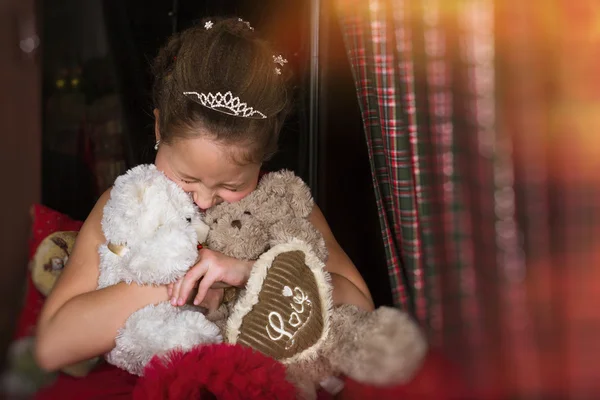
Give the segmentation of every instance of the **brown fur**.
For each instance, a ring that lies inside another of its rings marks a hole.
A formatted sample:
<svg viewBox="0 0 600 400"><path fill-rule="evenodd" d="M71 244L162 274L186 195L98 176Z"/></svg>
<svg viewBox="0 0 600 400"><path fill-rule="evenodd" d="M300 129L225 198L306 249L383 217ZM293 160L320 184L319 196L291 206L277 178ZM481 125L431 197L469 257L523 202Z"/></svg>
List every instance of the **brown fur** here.
<svg viewBox="0 0 600 400"><path fill-rule="evenodd" d="M207 241L208 247L214 250L239 259L254 260L270 248L278 244L286 243L292 238L300 239L309 245L324 263L327 258L327 251L322 237L316 229L309 223L307 218L314 205L310 191L301 179L288 170L266 174L261 180L256 190L237 203L222 203L208 210L205 219L210 228Z"/></svg>
<svg viewBox="0 0 600 400"><path fill-rule="evenodd" d="M288 379L299 389L299 398L306 400L313 400L317 398L316 389L318 384L330 376L338 376L342 374L362 383L382 386L406 383L412 378L421 365L427 350L427 343L417 324L405 313L391 307L382 307L372 312L363 311L352 305L341 305L333 309L329 336L322 346L316 359L294 363L287 366Z"/></svg>

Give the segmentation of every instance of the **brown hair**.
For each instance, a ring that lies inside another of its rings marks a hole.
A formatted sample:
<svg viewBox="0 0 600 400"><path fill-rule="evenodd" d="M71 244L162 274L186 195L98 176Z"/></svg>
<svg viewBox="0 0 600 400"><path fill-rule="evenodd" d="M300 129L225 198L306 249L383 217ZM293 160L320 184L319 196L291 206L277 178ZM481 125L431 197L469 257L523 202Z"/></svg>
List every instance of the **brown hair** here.
<svg viewBox="0 0 600 400"><path fill-rule="evenodd" d="M153 90L154 105L159 111L158 124L162 143L169 143L173 140L198 136L202 130L221 143L242 145L246 150L241 163L254 162L259 163L268 159L276 152L279 133L290 108L290 101L286 83L289 69L274 62L273 58L275 54L266 42L258 38L247 23L236 18L206 18L194 26L172 36L160 50L152 65L155 78ZM252 108L266 115L266 119L256 119L229 115L206 107L193 100L194 96L185 96L182 92L213 93L228 91ZM204 28L207 21L213 23L210 29ZM280 68L281 75L276 73L275 67Z"/></svg>

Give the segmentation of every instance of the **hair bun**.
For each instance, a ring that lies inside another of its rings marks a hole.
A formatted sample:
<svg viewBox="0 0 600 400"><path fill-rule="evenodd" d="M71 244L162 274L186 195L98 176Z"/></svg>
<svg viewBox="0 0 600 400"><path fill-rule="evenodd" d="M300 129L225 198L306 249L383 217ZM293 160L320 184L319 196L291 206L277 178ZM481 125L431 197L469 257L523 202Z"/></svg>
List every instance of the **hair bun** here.
<svg viewBox="0 0 600 400"><path fill-rule="evenodd" d="M214 25L213 29L222 29L228 32L238 36L247 37L253 34L254 29L249 22L244 20L241 18L227 18L217 21L212 21Z"/></svg>

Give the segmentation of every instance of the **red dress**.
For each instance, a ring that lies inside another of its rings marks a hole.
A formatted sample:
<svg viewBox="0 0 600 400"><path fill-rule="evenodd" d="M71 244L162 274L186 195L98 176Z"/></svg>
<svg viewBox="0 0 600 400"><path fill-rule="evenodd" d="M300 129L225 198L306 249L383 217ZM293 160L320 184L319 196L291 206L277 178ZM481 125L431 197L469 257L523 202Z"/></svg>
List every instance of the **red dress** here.
<svg viewBox="0 0 600 400"><path fill-rule="evenodd" d="M132 395L138 376L132 375L125 371L108 364L103 363L90 372L86 377L80 378L73 377L60 373L57 380L50 386L45 388L38 392L34 398L36 400L77 400L104 399L127 400L132 399Z"/></svg>
<svg viewBox="0 0 600 400"><path fill-rule="evenodd" d="M102 400L106 399L123 400L128 400L133 399L133 393L138 377L118 368L108 364L102 364L89 373L86 377L80 378L75 378L61 373L56 381L50 386L43 389L36 394L33 400ZM334 398L324 391L319 391L319 400L326 400Z"/></svg>

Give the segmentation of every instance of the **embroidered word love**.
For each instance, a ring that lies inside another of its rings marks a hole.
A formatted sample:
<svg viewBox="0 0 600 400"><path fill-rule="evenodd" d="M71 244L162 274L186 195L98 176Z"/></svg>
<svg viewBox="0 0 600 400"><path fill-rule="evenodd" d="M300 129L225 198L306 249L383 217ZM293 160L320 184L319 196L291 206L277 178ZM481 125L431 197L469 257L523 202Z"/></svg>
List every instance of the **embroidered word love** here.
<svg viewBox="0 0 600 400"><path fill-rule="evenodd" d="M310 319L312 312L312 302L300 287L295 287L293 291L289 286L285 286L281 293L286 297L292 297L292 302L289 304L292 310L286 324L286 322L280 313L275 311L270 312L268 318L269 325L266 326L266 330L271 340L278 341L283 338L287 338L285 349L288 350L293 346L297 335Z"/></svg>

